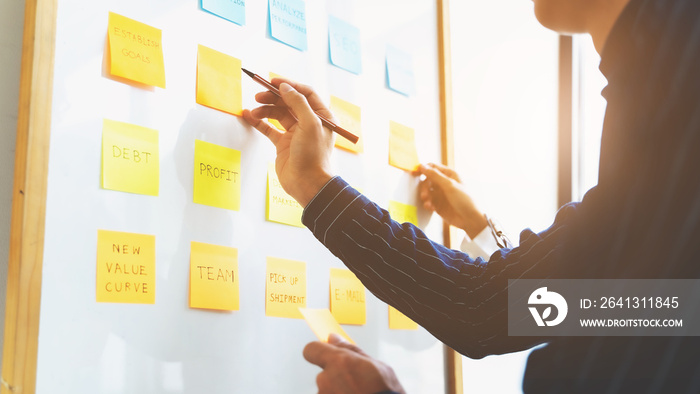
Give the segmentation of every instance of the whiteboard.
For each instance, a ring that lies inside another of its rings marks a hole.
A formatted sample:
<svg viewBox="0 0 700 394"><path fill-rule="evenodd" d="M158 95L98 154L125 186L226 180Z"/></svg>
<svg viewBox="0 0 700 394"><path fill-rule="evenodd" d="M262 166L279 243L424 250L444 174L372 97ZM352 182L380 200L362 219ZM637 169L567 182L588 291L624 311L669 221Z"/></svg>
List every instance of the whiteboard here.
<svg viewBox="0 0 700 394"><path fill-rule="evenodd" d="M307 263L307 308L329 308L329 268L344 266L306 230L265 221L266 165L275 159L273 145L241 119L194 103L198 43L240 59L244 67L266 77L271 71L313 86L328 103L331 94L361 107L365 152L359 156L337 149L333 155L334 171L385 208L390 200L417 205L416 178L387 164L389 124L392 120L415 128L420 161L440 161L440 133L436 2L432 1L306 0L308 51L301 52L269 37L266 0L246 1L246 26L239 26L202 10L196 0L98 1L58 0L52 110L36 385L36 393L315 393L315 375L321 370L303 360L302 348L315 338L303 320L265 317L265 266L268 255ZM367 325L343 327L366 352L392 365L405 388L412 393L436 393L445 391L443 345L425 331L389 331L387 306L367 292ZM97 303L95 299L97 230L101 229L154 235L156 239L156 300L154 305ZM159 130L160 194L154 197L100 189L102 119L115 120ZM142 89L111 79L105 73L107 22L110 11L162 29L167 88ZM240 283L240 311L223 313L188 308L190 241L195 241L237 248ZM241 210L236 212L193 203L194 139L202 140L241 151ZM327 22L329 13L360 27L362 44L362 73L356 76L329 63ZM385 58L387 43L413 54L416 93L408 97L387 89ZM433 239L442 240L441 223L419 209L419 222ZM253 97L260 87L243 79L244 107L254 108Z"/></svg>

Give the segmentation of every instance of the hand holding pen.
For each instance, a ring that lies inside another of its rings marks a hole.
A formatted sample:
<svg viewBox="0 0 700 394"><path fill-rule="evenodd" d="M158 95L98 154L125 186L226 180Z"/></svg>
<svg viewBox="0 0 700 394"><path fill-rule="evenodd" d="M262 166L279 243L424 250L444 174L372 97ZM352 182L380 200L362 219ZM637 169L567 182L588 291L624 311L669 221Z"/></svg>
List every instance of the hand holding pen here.
<svg viewBox="0 0 700 394"><path fill-rule="evenodd" d="M347 139L354 144L358 143L359 137L341 127L331 120L325 115L316 111L315 112L324 126L337 133L342 137ZM266 88L272 93L278 97L281 97L280 93L277 87L261 77L243 68L242 71L247 75L251 77L252 79Z"/></svg>
<svg viewBox="0 0 700 394"><path fill-rule="evenodd" d="M267 91L256 94L255 100L264 105L252 110L243 110L243 118L264 135L275 145L277 152L275 168L283 189L305 207L316 194L332 177L330 158L333 148L333 134L329 128L324 128L320 116L333 120L332 113L325 106L319 96L311 87L280 78L272 79L272 85L277 92ZM282 132L267 122L265 118L277 119L287 132Z"/></svg>

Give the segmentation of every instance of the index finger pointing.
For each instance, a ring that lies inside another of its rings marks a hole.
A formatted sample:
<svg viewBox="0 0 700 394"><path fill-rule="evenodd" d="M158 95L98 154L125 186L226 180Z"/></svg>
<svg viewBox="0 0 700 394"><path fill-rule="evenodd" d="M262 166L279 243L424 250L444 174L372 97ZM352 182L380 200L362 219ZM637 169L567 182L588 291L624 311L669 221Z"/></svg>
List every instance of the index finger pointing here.
<svg viewBox="0 0 700 394"><path fill-rule="evenodd" d="M317 341L311 342L306 345L303 351L303 356L307 361L320 367L324 369L327 363L328 363L329 359L337 349L335 346L324 343Z"/></svg>

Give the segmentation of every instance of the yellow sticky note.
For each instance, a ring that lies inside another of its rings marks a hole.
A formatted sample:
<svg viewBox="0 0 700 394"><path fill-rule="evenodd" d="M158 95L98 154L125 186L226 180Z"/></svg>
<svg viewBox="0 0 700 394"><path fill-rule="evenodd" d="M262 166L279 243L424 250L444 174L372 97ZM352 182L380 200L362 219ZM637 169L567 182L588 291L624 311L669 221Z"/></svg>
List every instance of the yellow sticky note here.
<svg viewBox="0 0 700 394"><path fill-rule="evenodd" d="M414 129L400 124L396 122L390 121L389 153L389 164L395 167L409 171L413 171L417 169L419 165L419 161L416 148L415 140Z"/></svg>
<svg viewBox="0 0 700 394"><path fill-rule="evenodd" d="M281 123L275 119L268 119L268 120L272 125L281 130L285 130ZM269 75L270 81L274 78L283 78L282 76L273 72L270 72Z"/></svg>
<svg viewBox="0 0 700 394"><path fill-rule="evenodd" d="M408 222L418 226L417 211L417 207L415 206L405 204L395 201L389 201L389 206L388 211L392 219L400 223L404 223Z"/></svg>
<svg viewBox="0 0 700 394"><path fill-rule="evenodd" d="M194 186L194 202L201 204L238 211L240 206L240 151L195 139Z"/></svg>
<svg viewBox="0 0 700 394"><path fill-rule="evenodd" d="M391 306L388 306L389 312L389 328L395 330L414 330L418 329L418 325L413 321L405 315L396 309Z"/></svg>
<svg viewBox="0 0 700 394"><path fill-rule="evenodd" d="M331 268L330 275L330 306L331 312L336 321L341 324L365 325L366 321L365 288L357 277L350 271L346 269Z"/></svg>
<svg viewBox="0 0 700 394"><path fill-rule="evenodd" d="M201 45L198 45L196 92L196 103L238 116L242 116L241 60Z"/></svg>
<svg viewBox="0 0 700 394"><path fill-rule="evenodd" d="M162 34L161 30L117 14L110 12L108 26L109 56L110 74L148 85L165 88L165 76L162 46Z"/></svg>
<svg viewBox="0 0 700 394"><path fill-rule="evenodd" d="M335 146L355 153L359 153L363 152L363 140L361 134L361 111L360 107L334 96L331 96L330 106L333 113L338 120L339 125L359 137L358 143L354 144L342 137L337 136L335 142Z"/></svg>
<svg viewBox="0 0 700 394"><path fill-rule="evenodd" d="M295 261L272 257L267 257L266 284L266 315L271 316L302 319L299 308L306 308L306 263Z"/></svg>
<svg viewBox="0 0 700 394"><path fill-rule="evenodd" d="M355 343L346 333L335 319L328 309L316 309L298 308L311 329L321 342L328 342L328 338L331 333L339 334L351 343Z"/></svg>
<svg viewBox="0 0 700 394"><path fill-rule="evenodd" d="M285 192L280 183L276 173L274 163L269 163L268 168L267 188L266 219L269 221L285 224L298 227L304 227L301 220L303 212L303 207L293 198Z"/></svg>
<svg viewBox="0 0 700 394"><path fill-rule="evenodd" d="M102 169L101 184L102 188L146 195L158 196L159 190L159 165L158 132L152 129L126 123L103 119L102 151Z"/></svg>
<svg viewBox="0 0 700 394"><path fill-rule="evenodd" d="M96 302L155 304L155 236L149 235L102 230L98 230L97 247Z"/></svg>
<svg viewBox="0 0 700 394"><path fill-rule="evenodd" d="M197 242L192 241L191 245L190 266L190 288L189 307L198 308L233 311L239 309L239 287L238 264L238 254L237 249L228 247Z"/></svg>

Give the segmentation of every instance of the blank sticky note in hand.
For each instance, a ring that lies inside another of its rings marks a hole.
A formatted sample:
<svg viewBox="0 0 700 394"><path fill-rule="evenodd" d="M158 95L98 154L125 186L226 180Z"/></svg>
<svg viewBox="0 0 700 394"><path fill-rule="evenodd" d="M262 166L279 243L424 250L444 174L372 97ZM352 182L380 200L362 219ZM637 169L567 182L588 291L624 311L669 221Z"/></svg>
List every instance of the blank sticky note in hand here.
<svg viewBox="0 0 700 394"><path fill-rule="evenodd" d="M409 171L416 171L419 165L419 161L415 141L415 134L414 129L392 121L390 123L389 150L389 164L395 167Z"/></svg>
<svg viewBox="0 0 700 394"><path fill-rule="evenodd" d="M351 343L355 343L345 332L332 315L328 309L317 309L299 308L299 311L302 315L314 333L321 342L328 342L328 338L331 333L339 334Z"/></svg>
<svg viewBox="0 0 700 394"><path fill-rule="evenodd" d="M201 45L198 45L196 89L196 103L238 116L242 116L241 60Z"/></svg>
<svg viewBox="0 0 700 394"><path fill-rule="evenodd" d="M108 26L109 68L109 74L148 85L165 88L165 76L162 43L162 34L161 30L117 14L110 12Z"/></svg>

